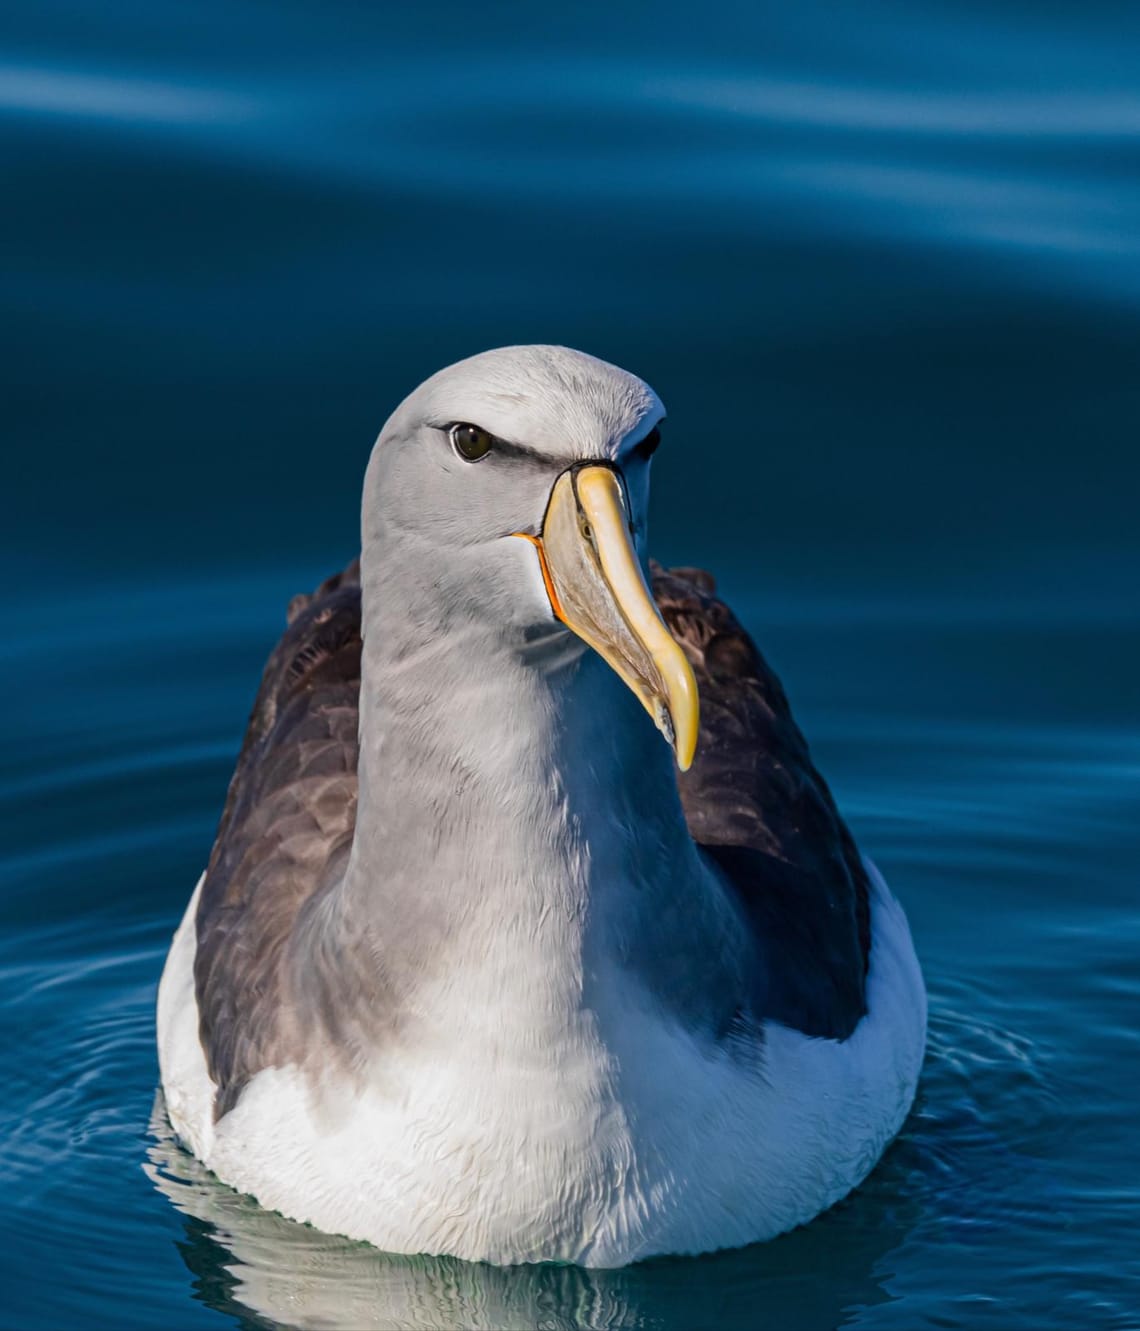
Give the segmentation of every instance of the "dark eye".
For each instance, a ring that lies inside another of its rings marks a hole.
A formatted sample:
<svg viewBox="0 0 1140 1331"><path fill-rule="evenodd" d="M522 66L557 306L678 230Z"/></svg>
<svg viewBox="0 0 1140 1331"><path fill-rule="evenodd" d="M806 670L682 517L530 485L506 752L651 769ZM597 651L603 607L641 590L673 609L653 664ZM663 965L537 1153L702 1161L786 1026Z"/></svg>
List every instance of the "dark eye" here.
<svg viewBox="0 0 1140 1331"><path fill-rule="evenodd" d="M647 461L658 448L661 440L660 429L655 426L645 438L634 447L634 453Z"/></svg>
<svg viewBox="0 0 1140 1331"><path fill-rule="evenodd" d="M455 423L450 430L450 437L454 448L461 458L469 462L475 462L485 457L493 449L494 437L487 431L475 425L464 423Z"/></svg>

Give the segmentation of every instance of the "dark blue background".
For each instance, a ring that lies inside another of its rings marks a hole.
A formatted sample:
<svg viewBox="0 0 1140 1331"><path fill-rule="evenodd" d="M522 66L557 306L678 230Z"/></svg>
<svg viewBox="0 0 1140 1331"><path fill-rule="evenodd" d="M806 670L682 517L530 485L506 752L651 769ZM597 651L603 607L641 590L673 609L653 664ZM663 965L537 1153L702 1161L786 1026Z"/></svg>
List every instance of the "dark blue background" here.
<svg viewBox="0 0 1140 1331"><path fill-rule="evenodd" d="M917 1114L867 1188L805 1232L751 1253L604 1276L505 1275L363 1259L306 1231L275 1232L252 1267L334 1270L330 1296L343 1323L348 1290L395 1320L517 1324L828 1326L1140 1325L1132 1236L1136 1233L1140 787L1140 372L1140 11L1132 4L923 3L419 5L38 2L6 13L0 50L5 506L0 536L9 611L0 658L7 741L0 759L4 852L0 926L0 1261L11 1325L209 1326L241 1306L283 1320L281 1300L230 1290L222 1190L194 1182L200 1221L184 1221L141 1173L155 1072L150 1006L166 943L205 859L257 674L291 595L356 553L360 478L371 442L394 403L435 368L492 344L557 340L614 360L651 380L670 411L654 481L654 544L660 558L708 565L777 666L854 829L907 904L932 996L932 1048Z"/></svg>

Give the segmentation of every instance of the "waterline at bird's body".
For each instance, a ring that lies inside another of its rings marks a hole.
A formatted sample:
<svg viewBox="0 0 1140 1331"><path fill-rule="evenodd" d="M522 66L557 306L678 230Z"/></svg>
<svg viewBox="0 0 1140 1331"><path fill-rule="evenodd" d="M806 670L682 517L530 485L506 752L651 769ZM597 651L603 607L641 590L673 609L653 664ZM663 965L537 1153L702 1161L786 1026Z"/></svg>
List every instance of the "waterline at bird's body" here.
<svg viewBox="0 0 1140 1331"><path fill-rule="evenodd" d="M238 1107L215 1126L212 1115L214 1089L197 1042L197 1013L191 998L196 893L174 943L160 995L161 1050L168 1111L180 1137L221 1179L281 1213L390 1251L441 1253L505 1264L545 1259L612 1267L662 1253L698 1252L763 1240L810 1219L860 1183L902 1123L913 1097L924 1046L925 999L904 915L874 871L875 892L867 1016L852 1039L839 1045L769 1025L762 1049L753 1055L707 1044L635 1006L622 1007L620 991L607 1018L580 1009L557 1024L527 1008L472 1017L461 980L438 983L438 1037L361 1073L312 1078L299 1067L264 1070L250 1083Z"/></svg>

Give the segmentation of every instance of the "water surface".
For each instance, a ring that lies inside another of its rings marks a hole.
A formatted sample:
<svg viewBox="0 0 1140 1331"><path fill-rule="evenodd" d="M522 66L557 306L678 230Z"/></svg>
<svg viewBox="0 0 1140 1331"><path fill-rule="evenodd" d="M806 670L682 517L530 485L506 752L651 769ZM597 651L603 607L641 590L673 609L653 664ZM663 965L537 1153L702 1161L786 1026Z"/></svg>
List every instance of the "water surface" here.
<svg viewBox="0 0 1140 1331"><path fill-rule="evenodd" d="M4 297L8 630L0 644L7 741L0 755L0 1218L1 1324L15 1327L882 1327L1140 1327L1139 1216L1140 561L1137 337L1140 332L1140 15L1132 6L918 5L580 5L555 14L512 5L387 7L161 3L97 10L46 0L10 16L0 53L0 135L6 162ZM663 559L707 564L776 667L853 829L906 904L931 995L930 1049L914 1114L866 1186L810 1227L761 1248L611 1273L392 1258L271 1216L211 1180L170 1140L155 1102L154 992L167 944L207 854L256 680L290 597L354 554L360 478L370 443L390 407L427 372L482 346L531 339L576 344L646 375L671 413L655 472L654 547Z"/></svg>

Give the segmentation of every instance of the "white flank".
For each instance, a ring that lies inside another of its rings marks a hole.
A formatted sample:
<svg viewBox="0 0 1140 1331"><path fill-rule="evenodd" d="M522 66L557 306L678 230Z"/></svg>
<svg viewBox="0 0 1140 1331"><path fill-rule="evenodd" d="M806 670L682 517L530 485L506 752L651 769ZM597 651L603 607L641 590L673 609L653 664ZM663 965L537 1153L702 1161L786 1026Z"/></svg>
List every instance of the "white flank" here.
<svg viewBox="0 0 1140 1331"><path fill-rule="evenodd" d="M867 987L868 1012L848 1041L821 1040L769 1023L756 1058L701 1044L630 998L621 1022L583 1013L546 1044L527 1010L503 1011L492 1041L377 1050L373 1064L359 1080L340 1080L335 1059L316 1077L293 1066L264 1070L249 1083L234 1110L214 1124L213 1088L199 1039L193 975L197 889L173 943L158 994L158 1037L162 1082L172 1125L189 1149L225 1182L290 1217L394 1252L446 1254L503 1264L550 1259L608 1268L659 1254L699 1252L764 1240L810 1219L860 1184L900 1127L914 1096L925 1045L926 998L905 915L871 865L872 947ZM453 976L432 998L444 1005L463 1002ZM456 1012L455 1029L471 1031Z"/></svg>

